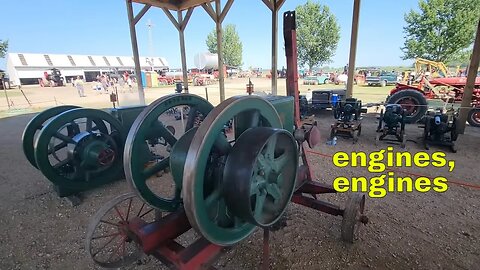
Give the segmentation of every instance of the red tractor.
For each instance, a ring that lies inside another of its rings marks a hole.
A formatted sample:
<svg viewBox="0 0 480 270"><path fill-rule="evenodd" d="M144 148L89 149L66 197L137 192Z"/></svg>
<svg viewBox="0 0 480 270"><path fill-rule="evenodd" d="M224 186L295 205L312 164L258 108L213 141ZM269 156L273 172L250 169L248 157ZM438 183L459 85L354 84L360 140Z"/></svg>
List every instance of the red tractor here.
<svg viewBox="0 0 480 270"><path fill-rule="evenodd" d="M399 83L397 83L395 88L390 91L390 94L387 98L387 104L400 104L407 112L406 123L414 123L420 120L425 114L428 108L427 103L427 99L437 99L439 98L447 102L461 102L463 95L463 89L466 83L466 77L457 77L437 78L427 81L424 76L417 85L410 85ZM472 109L469 113L467 121L471 126L480 127L480 77L477 77L475 81L475 86L472 98Z"/></svg>

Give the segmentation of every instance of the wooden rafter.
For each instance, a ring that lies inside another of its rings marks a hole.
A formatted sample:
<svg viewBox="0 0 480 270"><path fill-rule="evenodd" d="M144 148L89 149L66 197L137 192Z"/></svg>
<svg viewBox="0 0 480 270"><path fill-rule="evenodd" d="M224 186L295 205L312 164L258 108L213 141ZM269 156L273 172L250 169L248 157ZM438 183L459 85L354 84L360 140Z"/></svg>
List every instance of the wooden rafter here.
<svg viewBox="0 0 480 270"><path fill-rule="evenodd" d="M174 18L169 9L165 8L162 8L162 9L172 23L176 28L179 32L181 30L180 25L175 18Z"/></svg>
<svg viewBox="0 0 480 270"><path fill-rule="evenodd" d="M274 7L272 1L270 0L262 0L265 5L272 11L273 11Z"/></svg>
<svg viewBox="0 0 480 270"><path fill-rule="evenodd" d="M149 9L152 6L149 4L145 4L144 6L139 13L135 16L133 21L135 25L136 24L138 23L138 22Z"/></svg>
<svg viewBox="0 0 480 270"><path fill-rule="evenodd" d="M137 3L148 4L155 7L161 8L165 8L170 10L179 11L187 10L191 8L205 4L213 1L215 0L132 0L132 1Z"/></svg>
<svg viewBox="0 0 480 270"><path fill-rule="evenodd" d="M202 4L202 6L203 8L212 19L213 20L216 22L217 21L217 17L214 10L213 9L213 8L210 3L206 3Z"/></svg>

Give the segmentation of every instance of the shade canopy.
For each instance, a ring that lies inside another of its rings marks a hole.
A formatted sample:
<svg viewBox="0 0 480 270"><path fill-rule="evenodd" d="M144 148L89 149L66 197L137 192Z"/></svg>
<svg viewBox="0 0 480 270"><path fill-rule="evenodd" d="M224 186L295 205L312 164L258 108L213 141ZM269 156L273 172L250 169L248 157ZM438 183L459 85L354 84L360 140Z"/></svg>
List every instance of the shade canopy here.
<svg viewBox="0 0 480 270"><path fill-rule="evenodd" d="M172 10L179 11L186 10L190 8L194 7L207 3L213 2L213 0L133 0L133 2L151 5L152 6L162 8L166 8Z"/></svg>

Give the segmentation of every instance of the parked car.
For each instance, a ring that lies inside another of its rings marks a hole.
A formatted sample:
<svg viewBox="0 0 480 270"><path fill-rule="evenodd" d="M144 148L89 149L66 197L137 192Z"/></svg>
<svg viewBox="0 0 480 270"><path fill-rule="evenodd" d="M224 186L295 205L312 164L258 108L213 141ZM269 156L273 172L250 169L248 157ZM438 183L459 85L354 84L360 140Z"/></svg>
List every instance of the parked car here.
<svg viewBox="0 0 480 270"><path fill-rule="evenodd" d="M398 77L396 73L390 72L382 72L377 75L371 76L367 76L365 82L370 86L374 85L378 85L383 87L389 85L395 85L398 81Z"/></svg>
<svg viewBox="0 0 480 270"><path fill-rule="evenodd" d="M322 84L328 84L330 81L330 74L325 74L327 73L323 74L322 74L314 76L308 76L304 77L303 82L303 84L313 85Z"/></svg>

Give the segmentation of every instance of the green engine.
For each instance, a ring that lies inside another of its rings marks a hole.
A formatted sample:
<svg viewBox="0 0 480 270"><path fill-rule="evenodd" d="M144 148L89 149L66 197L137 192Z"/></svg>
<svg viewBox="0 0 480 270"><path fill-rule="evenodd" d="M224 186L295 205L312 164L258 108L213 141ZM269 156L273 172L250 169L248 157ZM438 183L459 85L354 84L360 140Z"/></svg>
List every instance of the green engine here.
<svg viewBox="0 0 480 270"><path fill-rule="evenodd" d="M127 133L136 118L145 107L131 107L103 110L88 109L75 106L59 106L44 111L33 118L26 127L23 134L23 150L26 157L31 164L42 172L45 177L54 184L55 189L61 197L68 196L119 179L123 178L123 149Z"/></svg>

